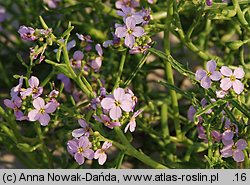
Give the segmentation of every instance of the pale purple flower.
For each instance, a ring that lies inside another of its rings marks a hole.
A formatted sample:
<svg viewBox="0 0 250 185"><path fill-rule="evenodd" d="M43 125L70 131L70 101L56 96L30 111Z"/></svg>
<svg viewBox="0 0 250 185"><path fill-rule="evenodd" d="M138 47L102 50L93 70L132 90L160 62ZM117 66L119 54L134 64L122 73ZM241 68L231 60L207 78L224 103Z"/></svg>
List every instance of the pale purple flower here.
<svg viewBox="0 0 250 185"><path fill-rule="evenodd" d="M221 98L221 99L225 97L228 93L228 91L220 90L216 90L216 96L217 98Z"/></svg>
<svg viewBox="0 0 250 185"><path fill-rule="evenodd" d="M79 124L82 128L77 129L73 130L72 135L73 137L78 138L82 136L84 136L89 137L91 132L91 127L85 120L81 119L79 119L78 122Z"/></svg>
<svg viewBox="0 0 250 185"><path fill-rule="evenodd" d="M91 100L91 108L95 110L96 110L102 99L106 97L106 89L103 87L101 87L100 90L100 95L97 97Z"/></svg>
<svg viewBox="0 0 250 185"><path fill-rule="evenodd" d="M209 6L212 6L213 0L206 0L206 4Z"/></svg>
<svg viewBox="0 0 250 185"><path fill-rule="evenodd" d="M76 45L76 41L74 40L70 40L72 41L68 42L66 48L67 46L67 51L68 51L75 47ZM65 42L65 40L64 39L60 39L60 42ZM58 49L57 49L52 50L56 53L57 51L58 53Z"/></svg>
<svg viewBox="0 0 250 185"><path fill-rule="evenodd" d="M201 86L206 89L210 88L211 86L211 80L215 81L219 81L221 78L221 73L218 71L216 71L216 62L213 60L211 60L207 62L206 66L206 70L202 70L202 69L197 70L195 75L196 79L197 80L201 81Z"/></svg>
<svg viewBox="0 0 250 185"><path fill-rule="evenodd" d="M57 77L57 79L61 80L64 85L64 88L66 92L70 93L72 90L72 85L69 78L63 74L58 74Z"/></svg>
<svg viewBox="0 0 250 185"><path fill-rule="evenodd" d="M97 159L98 159L98 163L101 165L102 165L106 162L107 156L106 152L108 148L109 149L112 145L112 143L105 141L102 146L101 149L96 150L95 155L94 153L94 158Z"/></svg>
<svg viewBox="0 0 250 185"><path fill-rule="evenodd" d="M121 16L122 18L123 16L123 20L125 24L126 22L126 18L131 17L133 17L135 20L136 24L139 24L143 22L143 18L141 14L139 13L137 13L134 11L135 10L129 7L124 6L120 9L122 10L118 10L116 11L117 15Z"/></svg>
<svg viewBox="0 0 250 185"><path fill-rule="evenodd" d="M232 156L235 161L238 162L243 162L244 160L244 153L241 151L243 150L247 147L247 143L244 139L240 139L234 144L233 140L223 147L224 148L220 151L223 158L224 156L225 158L230 157Z"/></svg>
<svg viewBox="0 0 250 185"><path fill-rule="evenodd" d="M38 120L42 126L45 126L49 124L50 118L49 113L53 113L56 110L57 106L53 103L47 103L45 106L45 103L43 99L39 97L33 100L33 105L35 109L30 111L28 114L29 120L32 121L36 121Z"/></svg>
<svg viewBox="0 0 250 185"><path fill-rule="evenodd" d="M76 33L77 36L79 40L90 43L93 43L93 39L92 41L91 36L87 35L86 36L82 34Z"/></svg>
<svg viewBox="0 0 250 185"><path fill-rule="evenodd" d="M96 72L97 72L99 71L102 64L103 55L103 51L101 46L100 44L96 44L95 48L98 54L98 57L97 57L93 60L90 61L90 65L92 69Z"/></svg>
<svg viewBox="0 0 250 185"><path fill-rule="evenodd" d="M4 8L0 6L0 23L4 21L5 21L6 17L6 12L5 8Z"/></svg>
<svg viewBox="0 0 250 185"><path fill-rule="evenodd" d="M212 140L219 143L221 141L222 137L221 133L219 131L213 130L212 129L211 134Z"/></svg>
<svg viewBox="0 0 250 185"><path fill-rule="evenodd" d="M106 115L105 114L101 114L99 118L99 116L94 116L96 115L93 116L95 120L102 123L107 127L111 129L112 129L116 126L121 126L120 122L112 122L110 118Z"/></svg>
<svg viewBox="0 0 250 185"><path fill-rule="evenodd" d="M119 119L122 115L122 110L126 112L130 112L132 109L132 102L131 95L125 93L124 89L120 88L116 88L113 95L109 97L104 98L101 102L101 105L103 109L105 109L109 110L109 116L114 120L115 120Z"/></svg>
<svg viewBox="0 0 250 185"><path fill-rule="evenodd" d="M223 123L225 119L225 124L224 126L225 130L222 135L222 141L224 145L228 145L230 143L234 136L234 134L238 135L238 126L236 124L232 123L231 122L228 118L224 118L223 116L222 121Z"/></svg>
<svg viewBox="0 0 250 185"><path fill-rule="evenodd" d="M14 109L14 114L16 118L16 120L20 121L25 120L27 120L27 116L24 116L23 112L20 109L22 105L22 100L18 97L16 97L16 98L12 100L6 99L5 98L4 103L7 107L12 109L13 111Z"/></svg>
<svg viewBox="0 0 250 185"><path fill-rule="evenodd" d="M127 88L125 89L125 93L127 93L131 95L132 103L132 110L134 110L136 105L138 101L138 99L134 94L131 89Z"/></svg>
<svg viewBox="0 0 250 185"><path fill-rule="evenodd" d="M203 126L199 124L197 125L198 137L198 138L204 140L205 144L206 143L208 142L206 132L205 134L205 130Z"/></svg>
<svg viewBox="0 0 250 185"><path fill-rule="evenodd" d="M69 153L73 156L74 156L74 158L79 165L82 165L84 163L85 159L86 158L92 160L94 157L94 151L91 149L90 149L92 145L91 144L88 138L84 136L83 136L78 139L75 139L68 141L67 145L67 149Z"/></svg>
<svg viewBox="0 0 250 185"><path fill-rule="evenodd" d="M147 25L151 19L150 14L150 10L151 12L150 8L148 9L146 9L142 8L142 12L141 10L140 14L142 17L142 26Z"/></svg>
<svg viewBox="0 0 250 185"><path fill-rule="evenodd" d="M225 78L222 78L220 86L222 90L223 89L225 91L229 90L232 86L234 90L237 94L240 94L244 89L244 84L238 79L242 79L244 77L245 73L243 69L241 68L236 68L233 73L232 70L229 68L225 66L222 66L220 70L221 74L225 76Z"/></svg>
<svg viewBox="0 0 250 185"><path fill-rule="evenodd" d="M39 87L39 79L37 77L33 76L31 76L31 77L28 81L30 88L29 88L24 91L20 93L22 97L24 97L32 95L33 100L34 99L38 97L42 94L43 90L43 87Z"/></svg>
<svg viewBox="0 0 250 185"><path fill-rule="evenodd" d="M54 9L58 7L58 2L62 1L60 0L43 0L43 2L47 4L49 8Z"/></svg>
<svg viewBox="0 0 250 185"><path fill-rule="evenodd" d="M136 127L136 119L135 121L136 117L137 117L141 114L143 110L139 110L135 112L131 118L129 122L126 126L124 130L125 134L129 128L130 132L134 132Z"/></svg>
<svg viewBox="0 0 250 185"><path fill-rule="evenodd" d="M137 54L141 53L145 54L146 52L151 46L147 44L148 45L138 46L134 46L129 50L129 54Z"/></svg>
<svg viewBox="0 0 250 185"><path fill-rule="evenodd" d="M82 58L83 60L84 54L79 50L78 50L74 52L73 57L70 61L72 67L75 68L81 68Z"/></svg>
<svg viewBox="0 0 250 185"><path fill-rule="evenodd" d="M103 47L106 48L110 46L119 46L120 44L120 38L118 37L113 33L112 32L113 38L113 40L108 40L103 43Z"/></svg>
<svg viewBox="0 0 250 185"><path fill-rule="evenodd" d="M139 0L117 0L115 4L116 8L119 9L120 9L125 6L128 7L134 8L139 7L140 3L139 5Z"/></svg>
<svg viewBox="0 0 250 185"><path fill-rule="evenodd" d="M12 100L13 100L17 98L18 98L19 93L22 91L23 80L23 76L22 75L19 79L19 81L18 85L12 88L11 91L10 96L11 94Z"/></svg>
<svg viewBox="0 0 250 185"><path fill-rule="evenodd" d="M117 37L121 38L125 37L125 45L129 47L130 48L132 48L135 42L135 37L139 37L143 35L144 35L144 29L142 27L138 26L136 26L136 22L134 18L130 17L129 16L126 20L126 24L125 25L121 27L117 27L115 33Z"/></svg>
<svg viewBox="0 0 250 185"><path fill-rule="evenodd" d="M149 2L147 3L153 4L158 0L146 0Z"/></svg>
<svg viewBox="0 0 250 185"><path fill-rule="evenodd" d="M56 90L52 90L49 95L50 101L49 99L48 103L54 103L57 108L58 106L59 108L60 104L56 99L58 97L59 93L60 92Z"/></svg>
<svg viewBox="0 0 250 185"><path fill-rule="evenodd" d="M31 27L27 27L23 25L22 27L21 25L18 31L18 32L23 40L32 41L36 40L38 38L33 34L35 34L35 30Z"/></svg>

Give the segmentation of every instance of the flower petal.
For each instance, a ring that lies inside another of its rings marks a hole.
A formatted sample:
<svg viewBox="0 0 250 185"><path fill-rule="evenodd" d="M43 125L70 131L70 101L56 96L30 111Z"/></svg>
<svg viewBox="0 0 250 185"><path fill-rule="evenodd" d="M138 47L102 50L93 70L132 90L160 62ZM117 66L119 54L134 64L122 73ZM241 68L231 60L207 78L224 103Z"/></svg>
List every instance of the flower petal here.
<svg viewBox="0 0 250 185"><path fill-rule="evenodd" d="M130 101L126 99L122 101L121 100L121 105L120 106L122 109L123 110L126 112L128 112L132 111L132 107L133 107L132 101Z"/></svg>
<svg viewBox="0 0 250 185"><path fill-rule="evenodd" d="M232 87L232 83L230 79L231 78L223 78L221 81L221 82L220 86L222 90L226 91L230 88Z"/></svg>
<svg viewBox="0 0 250 185"><path fill-rule="evenodd" d="M31 77L28 81L28 82L31 88L32 87L33 88L34 87L38 87L39 83L39 79L37 77L33 76L31 76Z"/></svg>
<svg viewBox="0 0 250 185"><path fill-rule="evenodd" d="M20 93L22 97L24 97L28 96L32 94L32 88L29 88L25 90L26 91L20 92Z"/></svg>
<svg viewBox="0 0 250 185"><path fill-rule="evenodd" d="M87 148L89 144L89 141L87 137L83 136L84 137L80 137L78 141L79 141L79 146L85 148Z"/></svg>
<svg viewBox="0 0 250 185"><path fill-rule="evenodd" d="M212 73L215 71L216 67L216 62L213 60L211 60L207 62L206 67L207 71L211 72Z"/></svg>
<svg viewBox="0 0 250 185"><path fill-rule="evenodd" d="M226 145L228 146L224 146L224 148L220 151L222 156L226 158L227 157L229 157L233 155L232 146L230 145Z"/></svg>
<svg viewBox="0 0 250 185"><path fill-rule="evenodd" d="M8 108L14 109L15 108L15 104L13 103L14 102L8 99L5 99L4 102L5 106L10 107Z"/></svg>
<svg viewBox="0 0 250 185"><path fill-rule="evenodd" d="M229 77L233 74L231 69L226 66L222 66L220 70L221 74L225 76Z"/></svg>
<svg viewBox="0 0 250 185"><path fill-rule="evenodd" d="M99 165L102 165L106 162L107 156L104 152L103 154L101 154L98 160Z"/></svg>
<svg viewBox="0 0 250 185"><path fill-rule="evenodd" d="M233 73L236 78L239 79L243 78L245 74L244 70L241 68L237 68L233 71L235 72Z"/></svg>
<svg viewBox="0 0 250 185"><path fill-rule="evenodd" d="M244 153L240 150L235 150L233 153L233 159L237 162L243 162L244 160Z"/></svg>
<svg viewBox="0 0 250 185"><path fill-rule="evenodd" d="M83 153L83 156L87 158L88 159L92 160L94 157L94 151L90 149L85 149Z"/></svg>
<svg viewBox="0 0 250 185"><path fill-rule="evenodd" d="M132 33L132 35L134 35L136 37L142 37L140 36L144 35L144 29L142 27L138 26L136 27L135 27Z"/></svg>
<svg viewBox="0 0 250 185"><path fill-rule="evenodd" d="M222 75L221 74L219 71L214 71L210 77L213 81L219 81L220 80Z"/></svg>
<svg viewBox="0 0 250 185"><path fill-rule="evenodd" d="M39 119L41 114L39 114L39 110L32 110L28 113L28 117L30 121L35 121Z"/></svg>
<svg viewBox="0 0 250 185"><path fill-rule="evenodd" d="M200 80L199 81L207 75L206 71L201 69L200 69L198 70L197 70L195 74L196 80Z"/></svg>
<svg viewBox="0 0 250 185"><path fill-rule="evenodd" d="M78 138L84 135L85 133L85 129L81 128L77 129L76 129L72 131L72 136L76 138Z"/></svg>
<svg viewBox="0 0 250 185"><path fill-rule="evenodd" d="M79 125L83 128L85 128L89 126L87 122L86 121L82 119L78 119L78 121Z"/></svg>
<svg viewBox="0 0 250 185"><path fill-rule="evenodd" d="M112 146L112 143L107 141L105 141L102 146L102 149L105 150L106 150Z"/></svg>
<svg viewBox="0 0 250 185"><path fill-rule="evenodd" d="M110 111L109 114L112 119L115 120L119 119L122 115L121 113L123 112L121 111L120 107L118 107L114 106Z"/></svg>
<svg viewBox="0 0 250 185"><path fill-rule="evenodd" d="M238 148L236 149L243 150L247 147L247 142L243 139L239 139L235 144L235 146Z"/></svg>
<svg viewBox="0 0 250 185"><path fill-rule="evenodd" d="M125 95L125 93L124 89L120 88L116 88L114 91L114 96L115 100L120 101L118 100L122 100Z"/></svg>
<svg viewBox="0 0 250 185"><path fill-rule="evenodd" d="M131 34L127 34L125 37L125 42L124 42L126 46L129 46L127 47L132 48L135 42L135 37Z"/></svg>
<svg viewBox="0 0 250 185"><path fill-rule="evenodd" d="M45 103L43 99L39 97L33 100L33 105L37 110L41 110L40 109L45 107Z"/></svg>
<svg viewBox="0 0 250 185"><path fill-rule="evenodd" d="M136 24L136 20L132 17L128 17L127 19L126 17L126 25L128 29L134 30Z"/></svg>
<svg viewBox="0 0 250 185"><path fill-rule="evenodd" d="M50 116L46 113L42 114L41 114L38 120L39 120L40 124L43 126L49 125L48 124L50 120Z"/></svg>
<svg viewBox="0 0 250 185"><path fill-rule="evenodd" d="M73 57L74 59L78 61L78 60L82 60L84 56L83 52L82 52L79 50L78 50L74 52Z"/></svg>
<svg viewBox="0 0 250 185"><path fill-rule="evenodd" d="M85 160L82 154L80 153L76 153L74 156L75 159L78 164L81 165L83 164Z"/></svg>
<svg viewBox="0 0 250 185"><path fill-rule="evenodd" d="M100 44L96 44L95 47L96 50L99 56L102 56L103 55L103 51L101 45Z"/></svg>
<svg viewBox="0 0 250 185"><path fill-rule="evenodd" d="M101 104L102 108L110 110L108 109L110 109L114 107L115 105L115 100L112 98L106 97L108 98L104 98L101 102Z"/></svg>
<svg viewBox="0 0 250 185"><path fill-rule="evenodd" d="M48 113L53 113L57 108L57 103L53 102L49 102L51 103L46 104L44 108L45 108L45 112Z"/></svg>
<svg viewBox="0 0 250 185"><path fill-rule="evenodd" d="M244 85L241 81L237 80L236 79L233 83L232 81L234 91L238 94L240 94L244 89Z"/></svg>
<svg viewBox="0 0 250 185"><path fill-rule="evenodd" d="M211 87L211 79L207 76L206 76L202 78L201 82L201 86L205 89L207 89Z"/></svg>
<svg viewBox="0 0 250 185"><path fill-rule="evenodd" d="M118 38L122 38L126 36L127 34L127 28L124 26L120 27L117 27L115 33L115 34Z"/></svg>

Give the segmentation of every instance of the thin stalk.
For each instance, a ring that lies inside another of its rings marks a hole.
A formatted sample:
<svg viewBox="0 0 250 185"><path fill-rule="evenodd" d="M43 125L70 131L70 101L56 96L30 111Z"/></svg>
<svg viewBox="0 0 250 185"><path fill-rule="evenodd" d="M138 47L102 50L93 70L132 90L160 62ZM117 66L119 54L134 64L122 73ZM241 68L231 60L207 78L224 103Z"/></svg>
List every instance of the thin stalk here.
<svg viewBox="0 0 250 185"><path fill-rule="evenodd" d="M174 90L170 90L170 93L172 104L173 113L174 123L176 135L177 138L180 139L182 138L182 135L180 123L178 101L176 92ZM174 85L174 80L172 67L169 61L165 61L165 73L167 81L169 84ZM173 0L169 0L168 3L167 12L168 16L166 19L166 26L169 27L170 27L173 17L174 13L173 2ZM164 31L164 50L167 56L171 55L170 54L170 42L169 38L170 34L169 28Z"/></svg>
<svg viewBox="0 0 250 185"><path fill-rule="evenodd" d="M123 145L122 149L126 152L127 155L131 156L136 158L145 164L153 168L160 169L166 169L167 167L153 160L148 156L143 153L140 152L135 149L129 142L126 137L123 133L119 127L114 127L114 129L119 139L122 141Z"/></svg>
<svg viewBox="0 0 250 185"><path fill-rule="evenodd" d="M118 75L114 86L113 89L114 90L118 87L119 87L120 82L122 73L123 71L124 64L126 60L126 58L127 50L126 50L122 52L122 55L118 71Z"/></svg>

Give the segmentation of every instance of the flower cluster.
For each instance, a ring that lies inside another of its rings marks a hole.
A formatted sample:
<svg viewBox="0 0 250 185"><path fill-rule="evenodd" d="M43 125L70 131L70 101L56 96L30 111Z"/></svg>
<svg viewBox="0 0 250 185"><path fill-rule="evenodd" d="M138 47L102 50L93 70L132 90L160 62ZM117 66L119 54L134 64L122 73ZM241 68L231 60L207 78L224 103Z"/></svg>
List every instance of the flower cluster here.
<svg viewBox="0 0 250 185"><path fill-rule="evenodd" d="M107 157L106 152L112 145L112 143L105 141L102 146L101 148L100 146L100 142L96 142L94 138L93 131L91 127L85 120L79 118L78 122L81 127L81 128L73 130L72 135L74 137L73 139L68 141L67 144L67 148L68 152L72 155L78 164L81 165L85 162L85 158L90 160L94 159L98 159L98 164L103 165L106 161ZM93 147L92 141L96 145ZM96 151L93 150L93 148L96 148Z"/></svg>
<svg viewBox="0 0 250 185"><path fill-rule="evenodd" d="M233 89L236 94L241 94L244 89L244 85L241 81L245 74L243 69L239 67L237 68L233 71L229 68L226 66L221 66L220 71L216 71L216 62L213 60L211 60L207 62L206 66L206 70L201 69L197 70L195 75L196 79L196 80L200 81L201 86L205 89L207 89L211 87L212 83L212 81L216 81L214 82L220 81L220 88L222 89L217 90L217 97L220 98L225 97L222 95L226 95L230 89Z"/></svg>
<svg viewBox="0 0 250 185"><path fill-rule="evenodd" d="M105 41L103 44L104 47L111 46L109 45L118 46L123 42L124 42L125 46L129 48L130 48L129 54L145 53L146 50L151 47L151 42L152 42L150 38L146 33L144 28L149 22L151 18L150 15L150 9L146 9L142 8L140 12L135 10L139 5L138 1L127 0L129 1L117 1L116 4L117 11L117 15L121 16L123 20L123 24L115 24L115 32L113 35L114 39L112 40Z"/></svg>
<svg viewBox="0 0 250 185"><path fill-rule="evenodd" d="M4 104L8 107L14 110L14 115L15 113L16 120L21 121L25 120L32 121L39 121L42 126L45 126L49 124L50 118L49 114L53 113L59 105L58 100L57 102L56 98L58 94L58 91L54 90L50 93L47 99L46 98L47 102L45 105L45 101L44 99L40 97L42 95L43 91L43 87L39 87L39 80L37 77L33 76L28 80L29 87L27 89L23 88L22 89L24 77L23 79L22 75L19 80L19 84L11 89L11 99L6 99L4 100ZM33 106L31 106L30 107L31 101ZM27 115L22 110L26 111Z"/></svg>
<svg viewBox="0 0 250 185"><path fill-rule="evenodd" d="M219 116L218 114L218 118L221 114L221 120L217 119L222 123L212 127L216 127L219 129L222 127L218 125L222 125L223 131L221 132L217 130L214 129L210 130L210 136L212 140L212 142L222 143L222 149L220 150L221 156L225 158L230 157L232 156L233 158L236 162L240 162L244 161L244 155L242 151L243 150L247 147L247 143L244 139L240 138L239 137L238 125L234 123L231 122L229 118L227 118L225 113L223 110ZM205 129L203 124L208 124L204 121L203 117L199 116L197 120L197 124L198 138L203 140L206 144L208 141L208 134L206 130ZM195 115L199 106L193 107L195 106L190 106L189 110L188 111L188 117L190 121L194 121ZM208 102L203 98L200 103L200 104L203 109L207 106L208 106ZM208 109L205 113L205 117L209 117L213 114L214 110L210 109ZM216 102L216 100L211 98L211 102ZM230 109L229 105L226 106Z"/></svg>

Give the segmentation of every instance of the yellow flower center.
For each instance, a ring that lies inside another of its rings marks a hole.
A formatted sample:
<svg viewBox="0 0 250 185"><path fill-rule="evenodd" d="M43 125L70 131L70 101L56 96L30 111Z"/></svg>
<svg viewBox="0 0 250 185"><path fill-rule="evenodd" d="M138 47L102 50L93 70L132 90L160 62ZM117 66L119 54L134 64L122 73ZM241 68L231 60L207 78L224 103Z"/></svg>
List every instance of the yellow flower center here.
<svg viewBox="0 0 250 185"><path fill-rule="evenodd" d="M236 77L233 75L230 76L230 81L232 81L232 82L236 80Z"/></svg>
<svg viewBox="0 0 250 185"><path fill-rule="evenodd" d="M79 147L77 151L79 153L83 153L84 151L85 150L81 147Z"/></svg>
<svg viewBox="0 0 250 185"><path fill-rule="evenodd" d="M212 73L211 72L207 72L207 75L208 77L212 75Z"/></svg>
<svg viewBox="0 0 250 185"><path fill-rule="evenodd" d="M110 122L106 121L104 123L105 126L110 126Z"/></svg>
<svg viewBox="0 0 250 185"><path fill-rule="evenodd" d="M17 112L19 110L18 107L14 107L14 111Z"/></svg>
<svg viewBox="0 0 250 185"><path fill-rule="evenodd" d="M43 108L42 108L38 111L42 114L46 113L45 112L45 109Z"/></svg>
<svg viewBox="0 0 250 185"><path fill-rule="evenodd" d="M115 105L118 106L122 105L121 104L119 101L115 101Z"/></svg>
<svg viewBox="0 0 250 185"><path fill-rule="evenodd" d="M32 93L35 94L38 92L38 88L36 87L35 86L32 90Z"/></svg>
<svg viewBox="0 0 250 185"><path fill-rule="evenodd" d="M128 29L127 32L128 34L132 34L133 30L132 29Z"/></svg>
<svg viewBox="0 0 250 185"><path fill-rule="evenodd" d="M236 150L237 148L234 144L232 147L232 150Z"/></svg>

